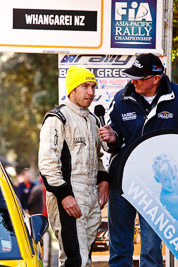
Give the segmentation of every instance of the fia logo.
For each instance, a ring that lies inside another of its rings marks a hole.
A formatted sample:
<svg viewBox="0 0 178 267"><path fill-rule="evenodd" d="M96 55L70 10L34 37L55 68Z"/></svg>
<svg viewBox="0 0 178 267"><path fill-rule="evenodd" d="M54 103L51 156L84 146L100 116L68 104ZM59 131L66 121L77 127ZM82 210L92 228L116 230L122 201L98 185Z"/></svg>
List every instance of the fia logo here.
<svg viewBox="0 0 178 267"><path fill-rule="evenodd" d="M131 4L131 8L128 8L128 3L126 2L116 2L115 5L115 20L122 20L124 15L127 16L129 22L130 21L142 21L143 19L146 21L152 21L152 18L149 5L148 3L141 3L139 4L135 1L134 0Z"/></svg>

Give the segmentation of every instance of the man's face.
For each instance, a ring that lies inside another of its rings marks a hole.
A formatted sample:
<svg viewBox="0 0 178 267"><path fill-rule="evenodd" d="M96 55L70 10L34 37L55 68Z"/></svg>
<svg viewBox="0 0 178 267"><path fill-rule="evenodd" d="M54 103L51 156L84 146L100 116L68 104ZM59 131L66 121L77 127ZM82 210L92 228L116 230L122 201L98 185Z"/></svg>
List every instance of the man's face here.
<svg viewBox="0 0 178 267"><path fill-rule="evenodd" d="M23 177L24 177L24 182L25 184L31 182L31 178L29 170L25 170Z"/></svg>
<svg viewBox="0 0 178 267"><path fill-rule="evenodd" d="M90 106L90 105L93 100L95 94L95 90L96 84L95 82L85 82L77 87L77 88L73 90L69 96L70 100L76 105L82 108L86 108Z"/></svg>
<svg viewBox="0 0 178 267"><path fill-rule="evenodd" d="M154 76L148 75L147 79L143 80L145 79L132 80L131 82L134 86L135 87L135 91L140 94L146 96L154 96L156 94L157 86L159 84L155 83L155 77L157 76Z"/></svg>

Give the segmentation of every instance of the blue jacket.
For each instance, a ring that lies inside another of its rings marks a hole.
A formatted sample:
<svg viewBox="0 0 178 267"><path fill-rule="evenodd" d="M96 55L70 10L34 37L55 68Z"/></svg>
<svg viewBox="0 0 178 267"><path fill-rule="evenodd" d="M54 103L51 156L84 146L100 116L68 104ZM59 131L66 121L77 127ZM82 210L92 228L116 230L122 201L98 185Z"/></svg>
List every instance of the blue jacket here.
<svg viewBox="0 0 178 267"><path fill-rule="evenodd" d="M134 86L130 81L126 86L126 87L117 93L114 98L110 108L110 112L111 126L118 136L115 146L110 148L110 152L113 154L117 154L117 156L112 158L109 171L112 178L112 184L118 187L121 192L121 181L122 177L117 177L116 173L121 159L123 154L134 141L144 135L153 131L161 129L172 129L178 128L178 85L170 81L167 75L164 74L161 80L161 82L158 88L157 95L153 101L152 105L148 105L147 101L143 99L143 97L135 92Z"/></svg>
<svg viewBox="0 0 178 267"><path fill-rule="evenodd" d="M29 183L31 185L27 187L24 182L23 182L19 184L17 189L17 193L23 209L26 210L29 208L28 205L28 200L30 196L30 195L32 188L36 185L33 182Z"/></svg>

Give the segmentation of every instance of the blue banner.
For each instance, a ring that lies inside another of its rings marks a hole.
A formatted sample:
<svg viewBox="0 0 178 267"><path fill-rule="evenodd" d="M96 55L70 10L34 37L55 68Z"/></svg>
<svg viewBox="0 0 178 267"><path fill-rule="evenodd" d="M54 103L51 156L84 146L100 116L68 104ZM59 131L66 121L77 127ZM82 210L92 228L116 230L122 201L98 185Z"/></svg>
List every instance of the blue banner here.
<svg viewBox="0 0 178 267"><path fill-rule="evenodd" d="M154 49L156 46L156 22L157 4L157 0L151 0L147 1L139 0L135 1L131 0L124 1L112 0L112 4L111 27L111 48L135 48L150 49L148 48Z"/></svg>
<svg viewBox="0 0 178 267"><path fill-rule="evenodd" d="M123 164L119 175L123 175L122 185L123 193L124 191L123 197L127 199L132 204L151 226L159 236L172 253L178 260L178 161L178 130L171 130L169 131L160 131L157 133L147 135L134 143L123 160Z"/></svg>

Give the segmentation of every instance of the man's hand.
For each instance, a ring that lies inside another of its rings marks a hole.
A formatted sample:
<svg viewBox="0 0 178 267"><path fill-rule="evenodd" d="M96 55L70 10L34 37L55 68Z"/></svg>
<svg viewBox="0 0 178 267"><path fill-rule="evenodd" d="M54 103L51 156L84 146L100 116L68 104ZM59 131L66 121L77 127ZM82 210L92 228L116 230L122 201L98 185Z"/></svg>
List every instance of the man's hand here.
<svg viewBox="0 0 178 267"><path fill-rule="evenodd" d="M109 183L107 181L103 181L99 183L98 186L98 199L101 210L102 209L108 201L109 197Z"/></svg>
<svg viewBox="0 0 178 267"><path fill-rule="evenodd" d="M66 197L61 201L61 202L63 206L63 207L69 216L73 216L75 218L80 218L82 215L81 211L74 197L70 195Z"/></svg>
<svg viewBox="0 0 178 267"><path fill-rule="evenodd" d="M115 144L116 140L116 136L113 130L109 125L105 125L105 126L100 128L98 133L101 140L108 143L113 144Z"/></svg>

